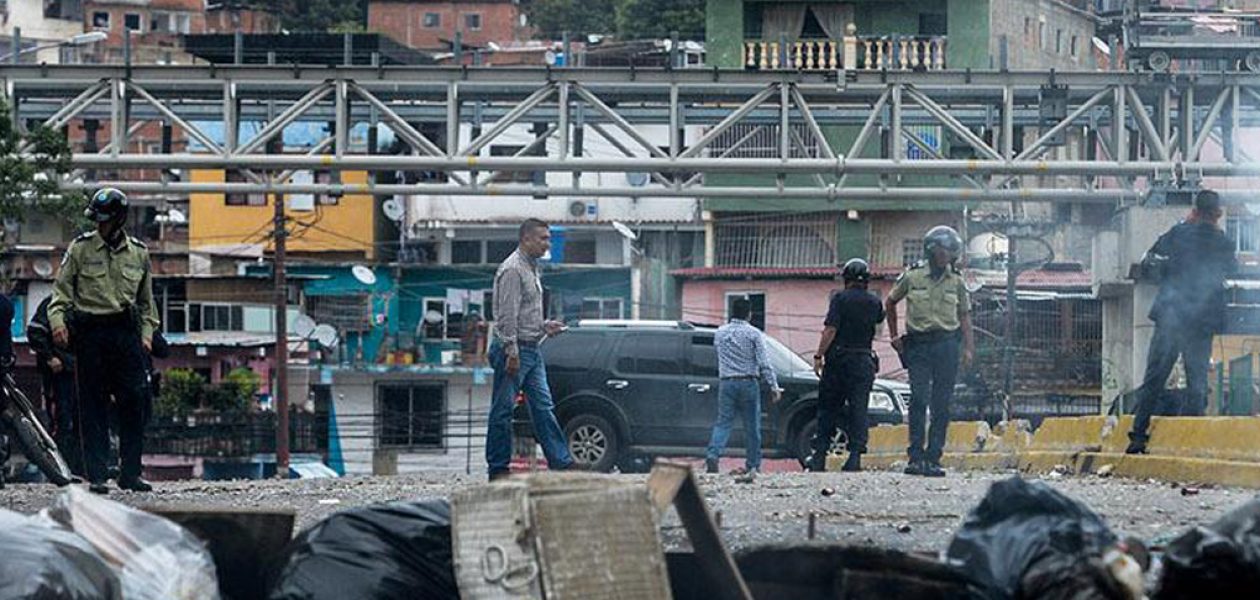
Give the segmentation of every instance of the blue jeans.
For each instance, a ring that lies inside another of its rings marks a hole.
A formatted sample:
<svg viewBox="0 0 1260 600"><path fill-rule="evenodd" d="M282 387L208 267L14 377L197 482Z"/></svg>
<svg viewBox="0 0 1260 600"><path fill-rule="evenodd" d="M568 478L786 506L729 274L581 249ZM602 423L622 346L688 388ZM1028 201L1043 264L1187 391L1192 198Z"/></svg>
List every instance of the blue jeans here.
<svg viewBox="0 0 1260 600"><path fill-rule="evenodd" d="M519 346L520 369L514 378L508 375L506 369L506 355L498 343L492 345L489 354L490 364L494 371L491 405L488 422L485 452L490 474L508 472L512 449L512 414L516 397L519 391L524 391L537 440L541 445L550 469L559 470L568 468L573 462L564 434L554 414L554 405L548 385L544 361L537 347Z"/></svg>
<svg viewBox="0 0 1260 600"><path fill-rule="evenodd" d="M737 409L742 412L746 447L746 469L760 469L761 457L760 407L761 402L759 381L750 379L728 380L720 380L718 394L718 415L707 450L706 458L714 462L720 457L730 437Z"/></svg>

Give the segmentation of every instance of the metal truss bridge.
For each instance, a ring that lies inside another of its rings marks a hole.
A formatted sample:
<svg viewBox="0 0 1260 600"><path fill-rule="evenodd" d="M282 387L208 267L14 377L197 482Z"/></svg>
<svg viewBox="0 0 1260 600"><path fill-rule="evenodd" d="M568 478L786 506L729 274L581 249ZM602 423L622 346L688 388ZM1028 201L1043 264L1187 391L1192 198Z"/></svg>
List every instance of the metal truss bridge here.
<svg viewBox="0 0 1260 600"><path fill-rule="evenodd" d="M742 198L834 200L882 199L926 204L965 201L1138 202L1152 186L1193 184L1203 178L1260 177L1260 165L1247 154L1247 131L1260 129L1260 75L1248 73L1012 72L822 72L673 69L249 66L3 65L0 80L20 128L39 122L58 129L83 118L99 121L107 133L99 152L74 154L69 189L111 185L136 193L368 193L385 195ZM494 184L496 172L649 173L652 182L640 187L583 186L577 177L568 185ZM441 174L436 181L402 184L291 183L295 170L415 171ZM138 152L128 138L155 121L171 127L196 144L197 151L171 154ZM121 174L134 169L233 169L245 173L243 182L134 181ZM352 126L385 124L411 152L393 155L354 153L349 139ZM332 134L304 154L285 153L272 142L287 126L302 121L330 123ZM485 149L514 127L532 126L533 141L510 156L483 156ZM772 155L743 159L740 148L759 135L774 139ZM726 185L704 174L764 175L765 185ZM621 156L589 157L583 147L594 135L605 139ZM942 133L950 143L923 139L924 125ZM259 128L251 138L239 139L242 122ZM94 173L113 173L118 181L92 181Z"/></svg>

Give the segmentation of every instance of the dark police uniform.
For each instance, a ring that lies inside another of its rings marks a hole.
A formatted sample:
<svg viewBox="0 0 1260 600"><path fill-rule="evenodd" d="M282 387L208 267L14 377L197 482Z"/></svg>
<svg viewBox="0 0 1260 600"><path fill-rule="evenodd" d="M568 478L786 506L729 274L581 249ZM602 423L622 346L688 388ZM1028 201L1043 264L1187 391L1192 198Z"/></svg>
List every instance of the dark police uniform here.
<svg viewBox="0 0 1260 600"><path fill-rule="evenodd" d="M961 328L962 318L969 310L969 296L960 273L953 267L946 267L938 277L933 277L929 266L925 263L915 266L900 277L888 297L894 303L906 298L906 329L902 359L909 372L911 391L909 427L910 443L908 453L911 464L926 462L938 465L942 454L950 417L950 408L960 360L962 335ZM931 422L924 448L926 412L930 405Z"/></svg>
<svg viewBox="0 0 1260 600"><path fill-rule="evenodd" d="M13 304L6 295L0 294L0 368L7 370L13 367L15 360L12 344L12 335L11 326L15 311ZM6 434L7 425L0 420L0 489L4 488L4 473L10 453L9 440Z"/></svg>
<svg viewBox="0 0 1260 600"><path fill-rule="evenodd" d="M121 470L120 482L140 478L145 409L148 398L143 340L151 340L158 323L151 285L149 256L146 245L128 235L118 247L110 247L95 231L78 237L68 249L56 281L48 316L53 331L68 325L73 352L77 358L77 378L79 390L78 428L82 435L85 466L90 483L102 483L106 480L109 451L109 393L113 392L118 411Z"/></svg>
<svg viewBox="0 0 1260 600"><path fill-rule="evenodd" d="M48 315L48 307L51 303L51 296L44 299L38 306L27 328L29 345L36 355L37 368L41 376L42 389L46 410L52 419L54 438L62 455L73 473L85 475L82 460L82 441L76 426L78 410L74 357L70 352L55 345ZM61 371L54 373L49 363L54 357L64 365Z"/></svg>
<svg viewBox="0 0 1260 600"><path fill-rule="evenodd" d="M1147 254L1163 258L1163 279L1148 317L1156 324L1149 351L1143 382L1137 393L1136 416L1130 436L1136 448L1144 448L1152 412L1165 388L1169 376L1179 356L1183 358L1190 400L1194 406L1205 406L1207 391L1207 377L1213 336L1223 330L1226 305L1225 279L1237 270L1234 243L1214 224L1205 222L1184 222L1175 226L1159 238Z"/></svg>
<svg viewBox="0 0 1260 600"><path fill-rule="evenodd" d="M848 288L832 295L824 326L835 328L837 334L826 351L819 391L817 431L812 443L814 461L821 461L825 457L843 414L844 428L848 437L848 450L852 453L865 453L868 436L867 420L869 397L877 370L877 363L872 351L872 342L878 325L886 318L882 302L873 294L864 289Z"/></svg>

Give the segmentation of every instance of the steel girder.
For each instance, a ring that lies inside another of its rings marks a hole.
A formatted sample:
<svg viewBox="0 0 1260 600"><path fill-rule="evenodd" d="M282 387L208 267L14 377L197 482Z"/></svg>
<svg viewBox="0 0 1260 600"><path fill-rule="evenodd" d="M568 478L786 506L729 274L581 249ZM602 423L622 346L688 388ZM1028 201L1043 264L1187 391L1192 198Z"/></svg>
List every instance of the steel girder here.
<svg viewBox="0 0 1260 600"><path fill-rule="evenodd" d="M625 192L632 196L894 198L935 190L942 198L960 196L954 187L926 188L887 179L918 175L947 175L959 178L967 198L1081 201L1082 194L1111 200L1131 198L1143 186L1209 177L1260 177L1260 170L1240 147L1242 131L1260 124L1260 75L1233 73L1189 75L1100 72L799 73L782 71L392 67L220 66L13 66L0 66L0 75L20 126L32 119L57 127L88 117L110 121L104 152L72 157L78 169L223 168L247 170L251 184L212 184L111 182L134 191L264 191L287 193L347 191L341 184L292 185L285 183L294 169L442 172L449 183L416 187L367 186L362 192L463 195L514 194L572 196L618 195L608 188L569 186L498 186L478 172L643 172L652 174L654 184ZM145 120L167 121L206 150L172 155L135 154L126 141ZM269 140L293 123L314 120L334 123L329 140L305 155L271 154ZM386 126L413 151L405 156L354 155L347 132L359 123ZM1097 131L1098 160L1065 159L1051 150L1065 132ZM485 157L482 151L510 129L533 124L539 136L515 156ZM761 174L778 179L777 187L704 187L700 173ZM777 136L775 157L732 158L757 131ZM623 157L581 157L579 130L606 137ZM952 158L913 129L924 124L938 126L953 142ZM1058 176L1053 189L1009 189L1024 176ZM643 128L668 122L668 145L661 148ZM852 187L850 175L881 175L880 187ZM714 143L740 124L750 127L737 142L719 147ZM261 131L247 140L237 139L243 122L260 123ZM1117 178L1124 192L1099 190L1099 178ZM1223 148L1224 160L1203 158L1208 142ZM692 145L685 147L679 129L702 128ZM787 175L807 175L813 185L787 186ZM223 123L219 139L205 128L209 119ZM1058 112L1045 110L1049 95L1062 99ZM472 139L461 139L461 124L471 124ZM547 156L528 156L554 140Z"/></svg>

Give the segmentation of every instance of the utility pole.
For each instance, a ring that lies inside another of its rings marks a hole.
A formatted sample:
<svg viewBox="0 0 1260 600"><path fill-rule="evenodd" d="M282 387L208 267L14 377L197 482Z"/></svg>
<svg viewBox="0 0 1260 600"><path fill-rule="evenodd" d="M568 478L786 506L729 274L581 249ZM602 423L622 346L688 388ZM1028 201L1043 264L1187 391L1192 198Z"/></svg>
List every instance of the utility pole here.
<svg viewBox="0 0 1260 600"><path fill-rule="evenodd" d="M281 194L274 194L274 204L273 230L274 252L275 309L275 367L276 371L275 382L272 392L277 418L276 443L276 475L282 479L287 479L290 458L289 447L289 410L287 394L287 373L288 351L287 328L287 281L285 265L287 229L285 210L285 197Z"/></svg>

